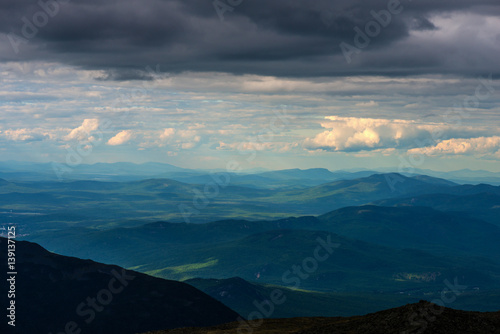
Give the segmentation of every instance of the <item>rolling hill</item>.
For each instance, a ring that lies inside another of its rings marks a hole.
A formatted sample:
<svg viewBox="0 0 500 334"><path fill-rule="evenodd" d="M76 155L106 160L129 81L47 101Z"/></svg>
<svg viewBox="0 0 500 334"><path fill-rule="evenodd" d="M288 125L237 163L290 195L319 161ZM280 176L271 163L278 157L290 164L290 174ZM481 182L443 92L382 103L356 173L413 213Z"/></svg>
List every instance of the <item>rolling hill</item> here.
<svg viewBox="0 0 500 334"><path fill-rule="evenodd" d="M400 198L396 198L374 201L372 204L380 206L400 206L423 207L429 207L441 211L458 213L482 220L500 226L500 196L494 192L487 192L474 193L469 195L447 194L430 194Z"/></svg>
<svg viewBox="0 0 500 334"><path fill-rule="evenodd" d="M479 256L487 257L493 260L500 261L500 228L492 224L456 213L450 212L446 213L426 207L412 206L385 207L367 205L359 207L346 207L317 217L324 223L323 229L348 237L387 246L401 248L413 248L441 254Z"/></svg>
<svg viewBox="0 0 500 334"><path fill-rule="evenodd" d="M377 174L357 179L336 181L302 189L260 189L232 184L224 175L216 174L210 183L203 184L189 184L167 179L152 179L124 182L76 181L54 182L1 182L0 187L0 218L12 220L25 230L24 235L45 227L37 224L38 218L33 215L41 215L45 217L44 223L61 230L71 226L90 226L103 229L119 226L132 226L139 220L143 223L164 220L176 222L189 222L204 223L220 219L246 219L257 220L282 218L294 215L319 215L342 207L367 204L373 201L431 194L474 194L489 191L499 192L500 187L468 186L458 186L445 180L426 177L407 177L397 174ZM60 219L52 220L53 215L57 215Z"/></svg>
<svg viewBox="0 0 500 334"><path fill-rule="evenodd" d="M156 263L167 255L173 257L183 250L204 247L214 247L226 242L234 242L255 234L276 230L304 230L329 232L352 239L362 240L369 243L398 249L411 248L442 256L474 258L481 257L497 262L500 257L500 247L498 243L500 232L499 227L489 223L451 212L447 213L424 207L384 207L367 205L358 207L348 207L336 210L318 217L308 216L267 221L226 220L200 224L157 222L131 228L120 228L105 230L82 228L73 228L64 230L33 233L23 238L42 244L49 249L62 254L95 259L100 261L132 267L146 263ZM133 254L129 253L130 246L139 250Z"/></svg>
<svg viewBox="0 0 500 334"><path fill-rule="evenodd" d="M192 224L186 226L169 223L149 224L140 228L121 229L101 231L71 230L42 235L33 239L52 250L63 254L94 259L107 263L112 263L160 277L181 280L198 277L207 278L227 278L238 276L251 281L296 287L296 274L284 278L284 273L311 256L318 246L318 237L340 245L326 262L320 264L308 280L299 280L301 288L326 291L401 291L409 289L439 289L443 279L463 278L468 285L490 290L499 285L500 265L484 258L464 257L444 257L419 250L389 247L343 237L332 232L298 229L279 229L276 224L287 228L291 226L312 225L320 221L313 217L283 220L269 223L263 222L226 221L200 225ZM223 226L235 225L224 232Z"/></svg>

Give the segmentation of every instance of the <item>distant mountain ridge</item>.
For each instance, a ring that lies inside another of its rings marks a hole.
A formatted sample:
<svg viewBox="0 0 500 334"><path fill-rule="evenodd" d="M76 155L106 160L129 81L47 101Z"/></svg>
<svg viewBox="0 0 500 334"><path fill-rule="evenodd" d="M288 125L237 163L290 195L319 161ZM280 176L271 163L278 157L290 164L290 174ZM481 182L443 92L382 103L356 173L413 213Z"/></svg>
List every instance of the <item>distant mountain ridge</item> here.
<svg viewBox="0 0 500 334"><path fill-rule="evenodd" d="M445 180L422 176L408 177L398 174L374 174L369 176L350 180L340 180L309 187L303 187L270 189L246 187L235 184L224 176L212 177L206 184L190 184L168 179L150 179L121 182L109 182L81 180L58 182L48 181L34 182L30 181L4 182L0 184L0 208L9 209L15 208L19 211L47 215L56 213L61 215L78 213L96 226L101 222L107 223L136 219L200 222L206 222L222 218L264 219L285 217L292 215L312 215L321 214L341 207L367 204L373 201L435 193L452 194L472 194L486 191L500 193L500 187L481 185L457 185ZM10 219L24 225L28 233L37 226L32 221L34 217L13 215ZM60 220L56 220L61 228L67 227Z"/></svg>
<svg viewBox="0 0 500 334"><path fill-rule="evenodd" d="M481 170L472 170L466 169L444 172L416 168L410 173L400 172L398 168L350 169L331 171L325 168L320 168L272 170L266 170L262 168L254 168L235 173L229 173L233 179L233 183L244 186L255 186L263 188L268 188L302 186L312 186L337 180L344 180L365 177L373 174L390 173L399 173L409 177L416 175L427 175L438 178L443 178L460 184L473 183L471 184L488 183L494 185L500 185L500 172L493 172ZM165 163L150 162L139 164L128 162L109 163L82 164L71 168L71 172L63 174L63 180L79 179L109 181L130 181L148 178L168 178L187 183L203 183L210 179L210 173L228 173L226 169L215 169L209 170L184 168ZM39 163L12 161L0 161L0 177L13 181L42 181L59 180L51 163Z"/></svg>

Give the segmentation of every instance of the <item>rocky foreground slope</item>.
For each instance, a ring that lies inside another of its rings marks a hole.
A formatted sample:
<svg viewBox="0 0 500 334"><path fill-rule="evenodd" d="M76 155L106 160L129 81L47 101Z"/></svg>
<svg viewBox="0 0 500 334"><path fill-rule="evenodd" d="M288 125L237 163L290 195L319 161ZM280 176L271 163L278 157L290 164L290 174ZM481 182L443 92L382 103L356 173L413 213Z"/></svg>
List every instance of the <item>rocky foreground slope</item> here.
<svg viewBox="0 0 500 334"><path fill-rule="evenodd" d="M232 333L245 334L352 334L415 334L419 333L428 334L487 334L500 333L500 312L483 313L477 312L462 311L446 308L424 301L417 303L411 304L366 315L353 317L320 318L269 319L261 321L245 322L241 321L207 328L187 328L150 332L144 334L228 334Z"/></svg>

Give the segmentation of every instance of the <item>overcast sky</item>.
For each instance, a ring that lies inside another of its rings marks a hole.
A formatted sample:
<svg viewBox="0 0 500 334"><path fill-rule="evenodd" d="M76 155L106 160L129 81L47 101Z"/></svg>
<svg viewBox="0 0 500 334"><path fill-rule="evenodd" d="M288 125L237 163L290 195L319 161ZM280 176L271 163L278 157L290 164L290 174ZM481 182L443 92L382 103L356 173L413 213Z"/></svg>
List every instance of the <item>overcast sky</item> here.
<svg viewBox="0 0 500 334"><path fill-rule="evenodd" d="M0 160L55 161L65 164L126 161L137 162L158 161L191 168L224 168L229 161L237 160L243 168L265 167L273 169L323 167L333 170L342 168L411 167L450 170L465 168L500 171L500 2L496 0L309 1L295 0L218 0L214 1L172 0L106 0L66 1L2 0L0 4Z"/></svg>

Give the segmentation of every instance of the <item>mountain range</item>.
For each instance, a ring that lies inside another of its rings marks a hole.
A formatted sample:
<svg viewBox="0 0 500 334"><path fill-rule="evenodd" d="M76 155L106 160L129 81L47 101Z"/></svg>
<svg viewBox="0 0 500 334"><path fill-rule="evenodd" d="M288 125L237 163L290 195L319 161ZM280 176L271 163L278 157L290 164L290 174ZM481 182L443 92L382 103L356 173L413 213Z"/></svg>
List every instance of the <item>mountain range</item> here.
<svg viewBox="0 0 500 334"><path fill-rule="evenodd" d="M426 195L441 196L448 199L454 196L489 196L487 210L480 210L469 207L465 212L478 215L492 223L497 214L499 206L500 186L482 185L458 185L450 181L424 176L407 177L399 174L375 174L351 180L340 180L304 188L259 189L234 185L223 175L215 175L210 184L190 184L167 179L151 179L124 182L74 181L57 182L51 181L0 181L0 216L19 224L25 235L38 229L38 222L43 222L43 229L59 229L75 226L102 228L117 226L129 226L163 220L175 222L187 222L204 223L220 219L258 219L281 218L297 215L319 215L342 207L375 203L386 205L397 205L407 200ZM449 203L448 211L464 211L460 204L464 199ZM440 203L438 198L433 205ZM389 200L394 202L376 202Z"/></svg>
<svg viewBox="0 0 500 334"><path fill-rule="evenodd" d="M356 320L337 318L359 316L405 305L411 310L421 300L443 303L449 307L473 311L498 311L500 307L500 186L489 184L461 184L455 179L416 174L382 173L367 170L331 171L325 169L262 171L251 173L193 170L153 163L142 165L120 163L76 166L72 179L58 181L45 177L30 179L37 173L50 173L50 164L36 171L30 163L0 169L8 178L0 180L0 220L6 226L15 226L17 232L19 272L17 286L20 292L18 314L21 333L56 332L80 329L94 333L114 332L133 333L184 327L220 326L210 330L230 329L232 324L220 325L239 319L237 324L251 319L256 309L263 313L272 308L268 318L290 318L296 333L360 330ZM92 296L112 299L101 312L77 308ZM134 276L133 280L116 297L106 285L112 280ZM379 327L366 327L366 319L384 319L370 314L359 322L368 331ZM314 318L299 317L333 317L325 327ZM266 322L258 330L268 330L267 325L283 326L283 322ZM387 310L387 317L404 312L402 308ZM474 175L469 171L460 171L455 176ZM478 315L483 323L491 320L488 316ZM28 314L35 314L34 321L27 321ZM342 330L342 322L351 324Z"/></svg>
<svg viewBox="0 0 500 334"><path fill-rule="evenodd" d="M499 227L479 220L451 213L445 213L428 208L360 206L342 208L318 217L304 217L267 221L226 220L203 224L157 222L137 227L102 230L79 228L31 234L29 238L58 253L85 258L92 258L107 263L113 263L164 278L182 280L193 278L228 278L236 276L252 281L270 284L296 286L296 275L283 276L288 270L313 254L320 240L337 246L328 261L322 262L307 280L301 280L300 288L319 291L376 291L390 293L413 290L421 294L441 290L444 279L452 280L457 277L470 288L475 287L482 290L499 288L500 264Z"/></svg>
<svg viewBox="0 0 500 334"><path fill-rule="evenodd" d="M405 172L397 168L358 168L330 171L324 168L269 170L262 168L247 169L237 173L229 172L223 169L200 169L184 168L165 163L150 162L138 164L129 162L82 164L71 167L62 163L49 162L45 163L24 162L23 161L0 161L0 177L8 180L27 181L93 180L100 181L133 181L150 178L166 178L188 183L204 183L210 179L210 174L223 172L231 175L234 184L246 186L265 188L311 186L338 180L354 179L378 173L399 173L406 176L427 175L439 178L444 178L460 184L473 184L486 183L494 185L500 185L500 173L483 170L475 170L465 169L445 172L426 169L413 168L410 172ZM61 173L57 171L62 168L66 172Z"/></svg>

